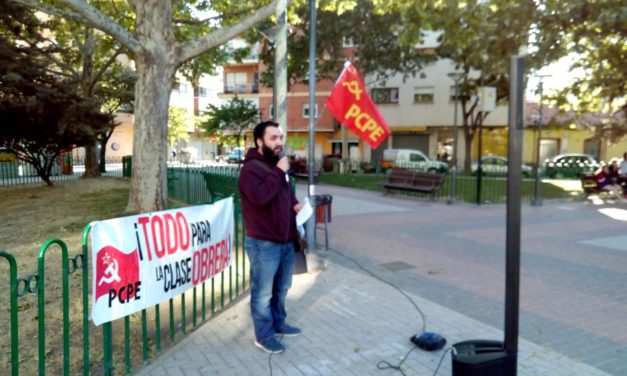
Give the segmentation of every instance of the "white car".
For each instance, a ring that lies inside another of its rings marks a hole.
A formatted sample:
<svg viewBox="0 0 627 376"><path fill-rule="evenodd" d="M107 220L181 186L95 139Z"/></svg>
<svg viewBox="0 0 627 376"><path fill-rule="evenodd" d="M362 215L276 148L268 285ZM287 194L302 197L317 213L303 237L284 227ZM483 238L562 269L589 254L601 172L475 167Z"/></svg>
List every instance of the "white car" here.
<svg viewBox="0 0 627 376"><path fill-rule="evenodd" d="M483 175L488 176L502 176L507 175L508 169L508 159L504 157L496 156L486 156L481 158L481 163ZM521 172L523 177L529 177L533 176L533 170L531 166L525 165L523 164L521 167ZM477 174L478 166L478 162L474 160L471 167L473 176Z"/></svg>
<svg viewBox="0 0 627 376"><path fill-rule="evenodd" d="M383 166L385 169L390 171L394 168L402 168L419 171L434 173L444 173L448 172L448 165L443 162L430 159L429 157L419 150L409 149L385 149L383 155Z"/></svg>

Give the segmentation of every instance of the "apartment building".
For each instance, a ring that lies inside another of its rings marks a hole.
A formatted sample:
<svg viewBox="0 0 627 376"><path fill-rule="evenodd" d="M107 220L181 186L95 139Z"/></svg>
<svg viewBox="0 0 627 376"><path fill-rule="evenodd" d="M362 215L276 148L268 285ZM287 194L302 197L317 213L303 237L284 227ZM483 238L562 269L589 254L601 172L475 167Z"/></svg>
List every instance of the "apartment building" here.
<svg viewBox="0 0 627 376"><path fill-rule="evenodd" d="M399 73L383 81L376 81L374 77L363 77L367 90L391 130L391 136L374 151L351 131L347 131L348 153L349 158L371 161L381 160L384 148L408 148L421 150L434 159L452 155L455 100L455 82L447 75L457 70L450 60L439 60L427 65L413 77L405 79ZM210 102L218 106L236 96L249 100L259 107L262 119L271 119L273 115L273 89L262 84L260 76L266 69L258 58L259 44L251 48L250 54L240 62L231 61L215 76L204 75L201 79L198 96L194 96L191 84L178 75L172 91L170 106L186 108L191 115L203 111ZM314 142L316 159L328 154L342 154L343 133L341 125L324 106L334 84L334 80L322 80L316 83L316 109L309 109L309 86L301 83L290 83L287 94L287 135L286 150L293 155L308 156L309 134L309 118L312 113L316 116L315 138ZM556 154L570 152L586 152L600 159L606 159L622 155L627 140L615 145L597 138L588 130L574 125L546 126L552 114L546 111L540 125L537 104L528 104L526 108L526 124L523 143L523 162L530 164L536 163L536 148L540 145L541 162ZM507 156L508 134L508 108L505 103L497 106L483 122L481 155ZM217 144L216 138L201 137L190 128L190 140L181 142L176 146L177 150L191 150L195 159L211 160L229 150ZM464 164L465 148L461 107L458 103L457 132L459 166ZM127 150L120 141L120 134L124 133L125 138L132 134L125 122L115 132L110 145L115 154ZM427 35L420 48L431 49L436 46L437 33ZM478 154L478 134L471 145L473 160ZM245 147L253 146L252 130L245 136ZM242 47L245 41L233 40L230 47ZM346 43L345 54L349 57L353 47ZM538 128L542 133L538 142ZM480 72L470 72L477 76Z"/></svg>
<svg viewBox="0 0 627 376"><path fill-rule="evenodd" d="M348 157L363 160L380 160L385 148L409 148L421 150L434 159L440 157L447 149L450 156L454 124L454 82L446 75L456 69L450 61L441 60L428 65L414 77L404 80L400 74L394 75L386 80L377 82L371 77L364 77L363 81L367 83L366 88L391 130L391 136L374 151L351 131L347 131ZM290 154L308 156L309 118L312 112L316 115L315 139L315 154L318 159L323 155L342 153L343 134L340 123L325 108L325 102L334 85L334 80L322 80L316 83L316 109L309 109L309 87L301 83L292 83L287 89L287 149ZM240 63L232 63L224 67L224 91L218 96L225 101L235 95L257 101L263 119L272 118L273 90L260 82L259 78L266 68L253 56L250 60ZM507 107L500 106L486 119L485 126L492 131L504 129L507 123ZM458 159L463 162L464 149L461 110L458 116ZM486 153L499 154L507 147L507 142L500 144L501 137L496 137L497 143L491 143ZM427 38L422 48L433 48L437 35ZM349 57L354 46L345 43L345 53ZM246 143L253 145L249 136Z"/></svg>

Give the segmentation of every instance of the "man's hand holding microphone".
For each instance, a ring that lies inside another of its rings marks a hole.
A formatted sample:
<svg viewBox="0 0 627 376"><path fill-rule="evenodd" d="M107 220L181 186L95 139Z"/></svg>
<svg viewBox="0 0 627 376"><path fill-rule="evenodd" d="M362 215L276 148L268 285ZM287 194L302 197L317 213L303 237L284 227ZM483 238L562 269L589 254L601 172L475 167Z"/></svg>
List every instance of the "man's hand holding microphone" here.
<svg viewBox="0 0 627 376"><path fill-rule="evenodd" d="M282 150L279 154L279 160L277 163L277 167L284 171L286 180L289 184L289 177L288 172L290 168L290 164L287 156L285 152ZM302 209L303 205L303 204L299 202L293 206L293 210L297 213Z"/></svg>
<svg viewBox="0 0 627 376"><path fill-rule="evenodd" d="M286 174L286 178L289 182L289 178L287 174L290 167L289 161L287 156L285 152L281 151L279 154L279 160L277 163L277 167L284 171Z"/></svg>

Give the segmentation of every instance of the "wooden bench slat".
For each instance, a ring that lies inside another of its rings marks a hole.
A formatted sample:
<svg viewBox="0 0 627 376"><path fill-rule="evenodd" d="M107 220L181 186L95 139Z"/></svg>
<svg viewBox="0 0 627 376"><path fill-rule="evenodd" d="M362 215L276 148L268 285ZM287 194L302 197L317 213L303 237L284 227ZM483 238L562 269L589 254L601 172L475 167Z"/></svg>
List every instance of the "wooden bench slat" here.
<svg viewBox="0 0 627 376"><path fill-rule="evenodd" d="M444 177L442 174L434 174L401 169L396 169L387 177L387 181L383 185L385 190L394 189L431 193L434 196L439 189L443 181Z"/></svg>

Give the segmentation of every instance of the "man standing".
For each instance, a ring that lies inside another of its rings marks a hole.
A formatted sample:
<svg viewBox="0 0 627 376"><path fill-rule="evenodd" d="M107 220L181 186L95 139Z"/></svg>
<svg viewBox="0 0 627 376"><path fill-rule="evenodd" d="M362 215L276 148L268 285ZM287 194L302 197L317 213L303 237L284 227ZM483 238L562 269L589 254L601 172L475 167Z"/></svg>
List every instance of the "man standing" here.
<svg viewBox="0 0 627 376"><path fill-rule="evenodd" d="M282 353L285 349L276 336L294 336L300 334L301 330L286 323L285 302L288 290L291 286L294 263L294 244L298 236L295 218L297 212L302 208L291 189L286 173L290 167L287 157L282 156L282 133L277 123L270 121L258 123L253 132L255 147L248 150L239 177L239 188L246 235L244 245L250 261L251 301L251 310L256 339L254 345L269 353Z"/></svg>

